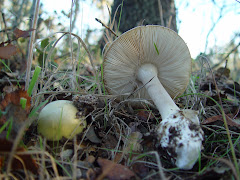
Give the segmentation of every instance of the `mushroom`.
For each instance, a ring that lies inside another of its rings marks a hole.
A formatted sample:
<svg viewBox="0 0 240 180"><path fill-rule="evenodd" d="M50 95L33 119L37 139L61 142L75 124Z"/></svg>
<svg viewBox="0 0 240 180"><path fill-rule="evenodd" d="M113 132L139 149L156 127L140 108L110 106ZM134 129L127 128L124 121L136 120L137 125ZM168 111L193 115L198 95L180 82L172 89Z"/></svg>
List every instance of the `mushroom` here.
<svg viewBox="0 0 240 180"><path fill-rule="evenodd" d="M149 25L147 26L140 26L132 29L126 32L113 41L104 54L103 73L105 87L109 93L117 95L130 94L135 97L142 98L151 99L154 103L161 114L162 120L159 124L156 130L158 137L160 146L169 154L172 160L179 169L191 169L197 160L201 151L203 138L203 134L196 111L190 110L180 110L178 106L174 103L173 98L182 94L185 90L189 81L191 73L191 57L187 46L183 40L176 32L164 27L156 25Z"/></svg>
<svg viewBox="0 0 240 180"><path fill-rule="evenodd" d="M54 101L46 105L41 111L39 115L38 126L38 132L43 135L46 139L54 141L60 140L63 137L70 139L71 139L77 134L81 133L86 126L86 122L85 117L82 117L78 118L77 115L78 110L77 109L73 104L71 101L65 100L57 100L59 101Z"/></svg>

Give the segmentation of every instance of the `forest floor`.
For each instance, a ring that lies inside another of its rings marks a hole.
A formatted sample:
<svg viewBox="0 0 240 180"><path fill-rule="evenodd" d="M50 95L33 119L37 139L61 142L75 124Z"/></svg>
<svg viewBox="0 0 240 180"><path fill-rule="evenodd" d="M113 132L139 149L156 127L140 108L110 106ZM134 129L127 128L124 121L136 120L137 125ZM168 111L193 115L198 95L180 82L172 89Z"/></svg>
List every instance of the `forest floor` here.
<svg viewBox="0 0 240 180"><path fill-rule="evenodd" d="M85 84L85 90L90 87L91 93L87 94L71 91L63 86L61 91L54 89L54 83L51 84L53 91L45 92L37 91L34 96L30 97L18 85L24 86L24 82L11 77L12 73L1 72L0 88L1 92L1 108L2 112L0 138L1 143L0 150L0 158L1 178L9 176L13 179L39 178L46 179L135 179L160 179L164 177L168 179L232 179L237 178L236 164L234 164L233 151L238 161L240 157L239 134L240 123L239 106L240 86L228 78L228 74L219 71L204 75L195 73L190 84L184 95L174 100L181 108L191 108L199 111L199 116L204 134L203 150L198 161L191 170L181 170L175 167L170 158L157 147L157 139L154 133L157 125L161 118L157 110L152 105L141 103L142 107L135 108L132 104L130 99L126 101L118 102L115 97L108 95L101 95L97 93L97 89L92 89L91 84ZM84 131L73 139L63 139L59 141L48 141L40 136L37 131L37 114L30 117L32 110L39 112L40 104L46 101L53 101L63 99L73 101L80 112L84 112L88 124ZM25 110L19 105L20 97L24 97L30 101ZM233 145L233 150L226 134L230 134ZM82 76L90 77L91 72L85 71ZM61 75L57 74L51 79L54 82ZM224 113L228 126L227 130L224 124ZM41 80L48 81L48 77Z"/></svg>
<svg viewBox="0 0 240 180"><path fill-rule="evenodd" d="M22 76L13 72L9 72L8 66L1 59L0 84L0 116L0 179L6 178L15 179L99 179L119 180L128 179L170 179L174 180L187 179L227 179L239 179L240 139L240 119L239 108L240 86L229 77L230 69L223 68L213 71L204 63L193 73L188 87L183 95L174 99L177 105L183 109L192 109L199 112L199 117L204 134L203 148L198 161L191 170L181 170L176 167L169 156L158 146L157 137L155 132L161 117L151 102L139 101L137 108L131 97L123 101L118 101L116 96L105 94L103 83L97 83L91 65L81 64L81 70L78 79L78 84L73 87L71 70L61 69L46 70L41 72L31 95L25 89L25 82ZM72 139L62 139L58 141L48 141L38 133L37 129L39 112L49 102L63 99L72 101L80 113L86 117L87 125L83 132ZM97 79L101 81L101 68L99 65L98 70ZM22 98L26 99L25 108L20 103Z"/></svg>

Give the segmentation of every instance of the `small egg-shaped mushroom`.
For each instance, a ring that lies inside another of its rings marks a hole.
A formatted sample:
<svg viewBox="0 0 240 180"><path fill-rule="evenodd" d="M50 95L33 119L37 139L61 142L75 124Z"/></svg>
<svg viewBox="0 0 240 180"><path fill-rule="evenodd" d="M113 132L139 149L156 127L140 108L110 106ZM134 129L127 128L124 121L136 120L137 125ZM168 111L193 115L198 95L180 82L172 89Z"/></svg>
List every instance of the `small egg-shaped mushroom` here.
<svg viewBox="0 0 240 180"><path fill-rule="evenodd" d="M202 146L203 134L196 111L190 110L180 110L178 106L174 103L173 98L182 94L185 90L189 82L191 71L191 57L187 46L181 37L175 32L165 27L154 25L140 26L132 29L119 36L107 49L104 55L103 70L104 84L109 93L118 95L125 94L130 94L134 97L151 99L159 110L162 120L156 131L158 135L160 146L171 156L174 163L181 169L191 169L197 160L199 156Z"/></svg>
<svg viewBox="0 0 240 180"><path fill-rule="evenodd" d="M48 140L56 141L61 139L63 137L70 139L71 139L77 134L81 133L86 126L86 122L85 117L77 117L77 113L78 111L71 101L65 100L58 100L50 103L45 106L41 111L39 115L38 126L38 132L42 135Z"/></svg>

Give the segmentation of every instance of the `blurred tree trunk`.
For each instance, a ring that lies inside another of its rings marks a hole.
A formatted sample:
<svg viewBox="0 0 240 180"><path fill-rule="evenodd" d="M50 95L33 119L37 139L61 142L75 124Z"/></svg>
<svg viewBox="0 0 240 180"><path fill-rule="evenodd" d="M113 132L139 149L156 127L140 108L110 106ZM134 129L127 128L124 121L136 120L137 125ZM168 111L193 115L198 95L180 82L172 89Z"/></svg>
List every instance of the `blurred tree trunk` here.
<svg viewBox="0 0 240 180"><path fill-rule="evenodd" d="M111 9L111 20L109 26L111 28L115 31L118 32L118 31L122 33L134 27L142 25L161 25L172 29L177 32L176 19L176 12L174 0L114 0ZM108 42L114 39L114 35L106 31L105 35L100 39L99 44L102 50L107 41ZM114 27L112 28L111 24L114 19ZM115 15L115 20L114 18Z"/></svg>
<svg viewBox="0 0 240 180"><path fill-rule="evenodd" d="M174 0L124 0L126 1L120 0L114 0L112 7L112 11L111 18L113 20L114 15L116 11L116 14L115 23L119 24L119 18L121 17L120 21L120 25L118 25L116 27L120 26L118 30L121 32L124 32L134 27L141 25L150 25L148 24L160 25L171 28L172 29L177 32L176 19L176 14ZM122 12L121 11L121 5L123 1Z"/></svg>

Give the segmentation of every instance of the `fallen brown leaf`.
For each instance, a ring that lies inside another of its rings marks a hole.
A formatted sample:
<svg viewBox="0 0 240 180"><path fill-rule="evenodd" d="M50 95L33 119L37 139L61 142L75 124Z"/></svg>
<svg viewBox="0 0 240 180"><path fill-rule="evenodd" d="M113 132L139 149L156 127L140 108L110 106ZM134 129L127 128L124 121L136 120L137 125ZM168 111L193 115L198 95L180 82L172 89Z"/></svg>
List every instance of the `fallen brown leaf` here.
<svg viewBox="0 0 240 180"><path fill-rule="evenodd" d="M204 120L201 124L208 124L218 121L218 120L223 121L223 119L222 115L216 115L218 116L213 116ZM226 117L227 123L229 126L233 126L239 128L240 128L240 124L233 121L235 120L231 119L234 117L233 114L227 114Z"/></svg>
<svg viewBox="0 0 240 180"><path fill-rule="evenodd" d="M27 91L20 89L16 90L16 91L6 94L3 100L2 100L0 104L0 108L3 112L4 110L9 104L20 105L20 99L22 98L26 98L27 100L26 109L24 109L28 112L30 111L31 107L31 98L27 93Z"/></svg>
<svg viewBox="0 0 240 180"><path fill-rule="evenodd" d="M132 167L133 171L141 178L142 178L146 177L149 172L149 167L148 167L144 165L146 164L137 162L133 164Z"/></svg>
<svg viewBox="0 0 240 180"><path fill-rule="evenodd" d="M23 169L23 167L25 166L27 170L28 170L35 174L38 174L38 170L39 168L35 161L32 157L32 156L28 154L23 154L25 155L16 155L19 159L18 159L15 157L12 162L12 167L11 165L12 170L16 170ZM1 146L0 147L0 169L5 168L6 168L7 165L8 155L11 151L13 144L13 142L4 138L0 137L0 142ZM22 147L18 147L16 152L26 152L26 150ZM23 166L22 162L24 163L24 166ZM19 158L20 159L22 160L20 162Z"/></svg>
<svg viewBox="0 0 240 180"><path fill-rule="evenodd" d="M13 130L11 134L12 136L17 135L17 133L18 131L25 122L28 117L31 107L31 97L28 96L27 91L19 89L13 92L6 94L4 98L0 103L0 110L6 112L6 114L2 115L0 118L0 125L4 124L7 120L12 119L13 124L12 125L12 130ZM20 104L20 100L21 98L26 98L27 100L26 107L24 110Z"/></svg>
<svg viewBox="0 0 240 180"><path fill-rule="evenodd" d="M14 30L14 36L15 34L16 38L20 38L21 37L26 38L30 36L30 32L34 30L35 29L30 29L26 31L23 31L17 28Z"/></svg>
<svg viewBox="0 0 240 180"><path fill-rule="evenodd" d="M139 111L138 112L137 117L141 120L146 121L150 119L154 119L153 113L151 111L141 110Z"/></svg>
<svg viewBox="0 0 240 180"><path fill-rule="evenodd" d="M100 166L102 170L102 174L96 179L104 179L106 177L110 180L127 180L135 176L135 174L127 167L120 164L117 164L114 162L106 159L100 158L99 157L97 161Z"/></svg>
<svg viewBox="0 0 240 180"><path fill-rule="evenodd" d="M8 46L0 47L0 58L3 59L9 59L9 58L17 53L17 49L16 46L15 46L11 44L6 45Z"/></svg>

